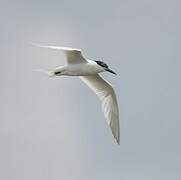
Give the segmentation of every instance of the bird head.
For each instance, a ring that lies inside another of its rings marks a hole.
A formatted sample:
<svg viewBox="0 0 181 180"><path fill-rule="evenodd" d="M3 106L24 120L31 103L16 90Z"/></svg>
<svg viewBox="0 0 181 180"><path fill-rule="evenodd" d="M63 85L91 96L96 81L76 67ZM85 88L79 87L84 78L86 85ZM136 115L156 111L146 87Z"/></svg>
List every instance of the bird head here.
<svg viewBox="0 0 181 180"><path fill-rule="evenodd" d="M99 66L103 67L104 70L114 74L117 75L116 73L109 68L107 64L102 61L95 61Z"/></svg>

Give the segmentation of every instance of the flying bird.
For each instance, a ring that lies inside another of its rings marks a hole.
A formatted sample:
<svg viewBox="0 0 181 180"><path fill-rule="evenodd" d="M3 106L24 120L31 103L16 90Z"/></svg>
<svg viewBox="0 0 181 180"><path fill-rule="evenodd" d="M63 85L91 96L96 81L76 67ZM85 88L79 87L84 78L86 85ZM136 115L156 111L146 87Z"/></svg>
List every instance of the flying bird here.
<svg viewBox="0 0 181 180"><path fill-rule="evenodd" d="M38 45L40 44L31 43L31 44L39 47L51 49L60 50L64 52L66 56L67 64L63 66L60 66L48 72L48 75L52 77L53 76L77 76L97 95L101 101L102 105L102 109L107 122L117 143L119 144L120 135L119 128L119 112L118 105L115 92L113 88L110 83L109 83L98 73L105 72L109 72L116 75L116 73L109 68L107 64L101 61L95 61L87 59L82 55L82 53L81 49L72 48L68 47L48 46Z"/></svg>

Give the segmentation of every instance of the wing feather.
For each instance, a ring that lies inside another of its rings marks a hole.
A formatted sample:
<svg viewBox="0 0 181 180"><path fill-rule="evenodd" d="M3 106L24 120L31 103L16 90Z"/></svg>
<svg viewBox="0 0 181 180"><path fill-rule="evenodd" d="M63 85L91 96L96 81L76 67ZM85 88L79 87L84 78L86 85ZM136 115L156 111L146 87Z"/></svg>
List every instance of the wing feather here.
<svg viewBox="0 0 181 180"><path fill-rule="evenodd" d="M82 81L88 85L88 87L94 91L100 99L102 103L102 109L104 113L105 119L106 117L107 122L111 129L112 133L118 144L119 144L120 133L119 130L119 112L118 105L115 92L111 85L106 81L99 75L97 74L98 75L86 76L82 76L80 77Z"/></svg>
<svg viewBox="0 0 181 180"><path fill-rule="evenodd" d="M40 45L35 43L31 43L32 45L44 48L52 49L56 50L60 50L64 52L66 56L67 62L69 64L74 64L83 63L87 62L85 58L83 57L81 49L74 48L68 47L51 46L47 45Z"/></svg>

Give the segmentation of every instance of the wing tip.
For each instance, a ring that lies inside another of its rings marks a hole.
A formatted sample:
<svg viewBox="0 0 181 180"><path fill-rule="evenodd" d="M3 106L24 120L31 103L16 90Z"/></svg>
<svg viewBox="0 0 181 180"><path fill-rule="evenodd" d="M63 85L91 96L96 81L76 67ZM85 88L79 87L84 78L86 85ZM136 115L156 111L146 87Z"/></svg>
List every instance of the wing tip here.
<svg viewBox="0 0 181 180"><path fill-rule="evenodd" d="M43 47L43 46L37 43L31 42L32 41L28 42L28 44L34 46L39 47Z"/></svg>
<svg viewBox="0 0 181 180"><path fill-rule="evenodd" d="M31 41L27 43L33 46L45 48L56 49L70 51L80 51L81 53L82 50L78 48L69 47L59 46L45 45L41 45L37 43L31 42Z"/></svg>
<svg viewBox="0 0 181 180"><path fill-rule="evenodd" d="M118 134L118 136L114 136L113 134L115 140L118 146L119 144L120 146L120 138Z"/></svg>
<svg viewBox="0 0 181 180"><path fill-rule="evenodd" d="M111 128L112 134L114 138L114 139L119 146L120 144L120 136L119 125L118 128L114 129L110 126Z"/></svg>
<svg viewBox="0 0 181 180"><path fill-rule="evenodd" d="M120 140L119 139L120 138L116 139L117 145L120 145Z"/></svg>

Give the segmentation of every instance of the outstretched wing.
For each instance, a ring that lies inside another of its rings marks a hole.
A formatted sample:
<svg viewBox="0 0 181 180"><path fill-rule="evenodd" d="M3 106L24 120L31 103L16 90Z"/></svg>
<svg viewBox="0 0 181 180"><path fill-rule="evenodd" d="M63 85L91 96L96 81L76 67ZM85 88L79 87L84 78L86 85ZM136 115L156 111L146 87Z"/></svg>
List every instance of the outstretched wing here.
<svg viewBox="0 0 181 180"><path fill-rule="evenodd" d="M87 62L85 58L82 56L81 49L72 48L68 47L50 46L45 45L41 45L34 43L30 43L33 45L44 48L59 50L61 50L65 53L68 65L69 64L76 64L83 63Z"/></svg>
<svg viewBox="0 0 181 180"><path fill-rule="evenodd" d="M82 76L80 77L82 81L86 83L90 89L91 89L97 94L100 99L102 103L102 109L103 111L108 124L110 126L112 133L118 144L119 144L119 139L120 135L119 130L119 113L117 101L115 92L111 85L107 82L99 75L97 74L98 75L86 76Z"/></svg>

